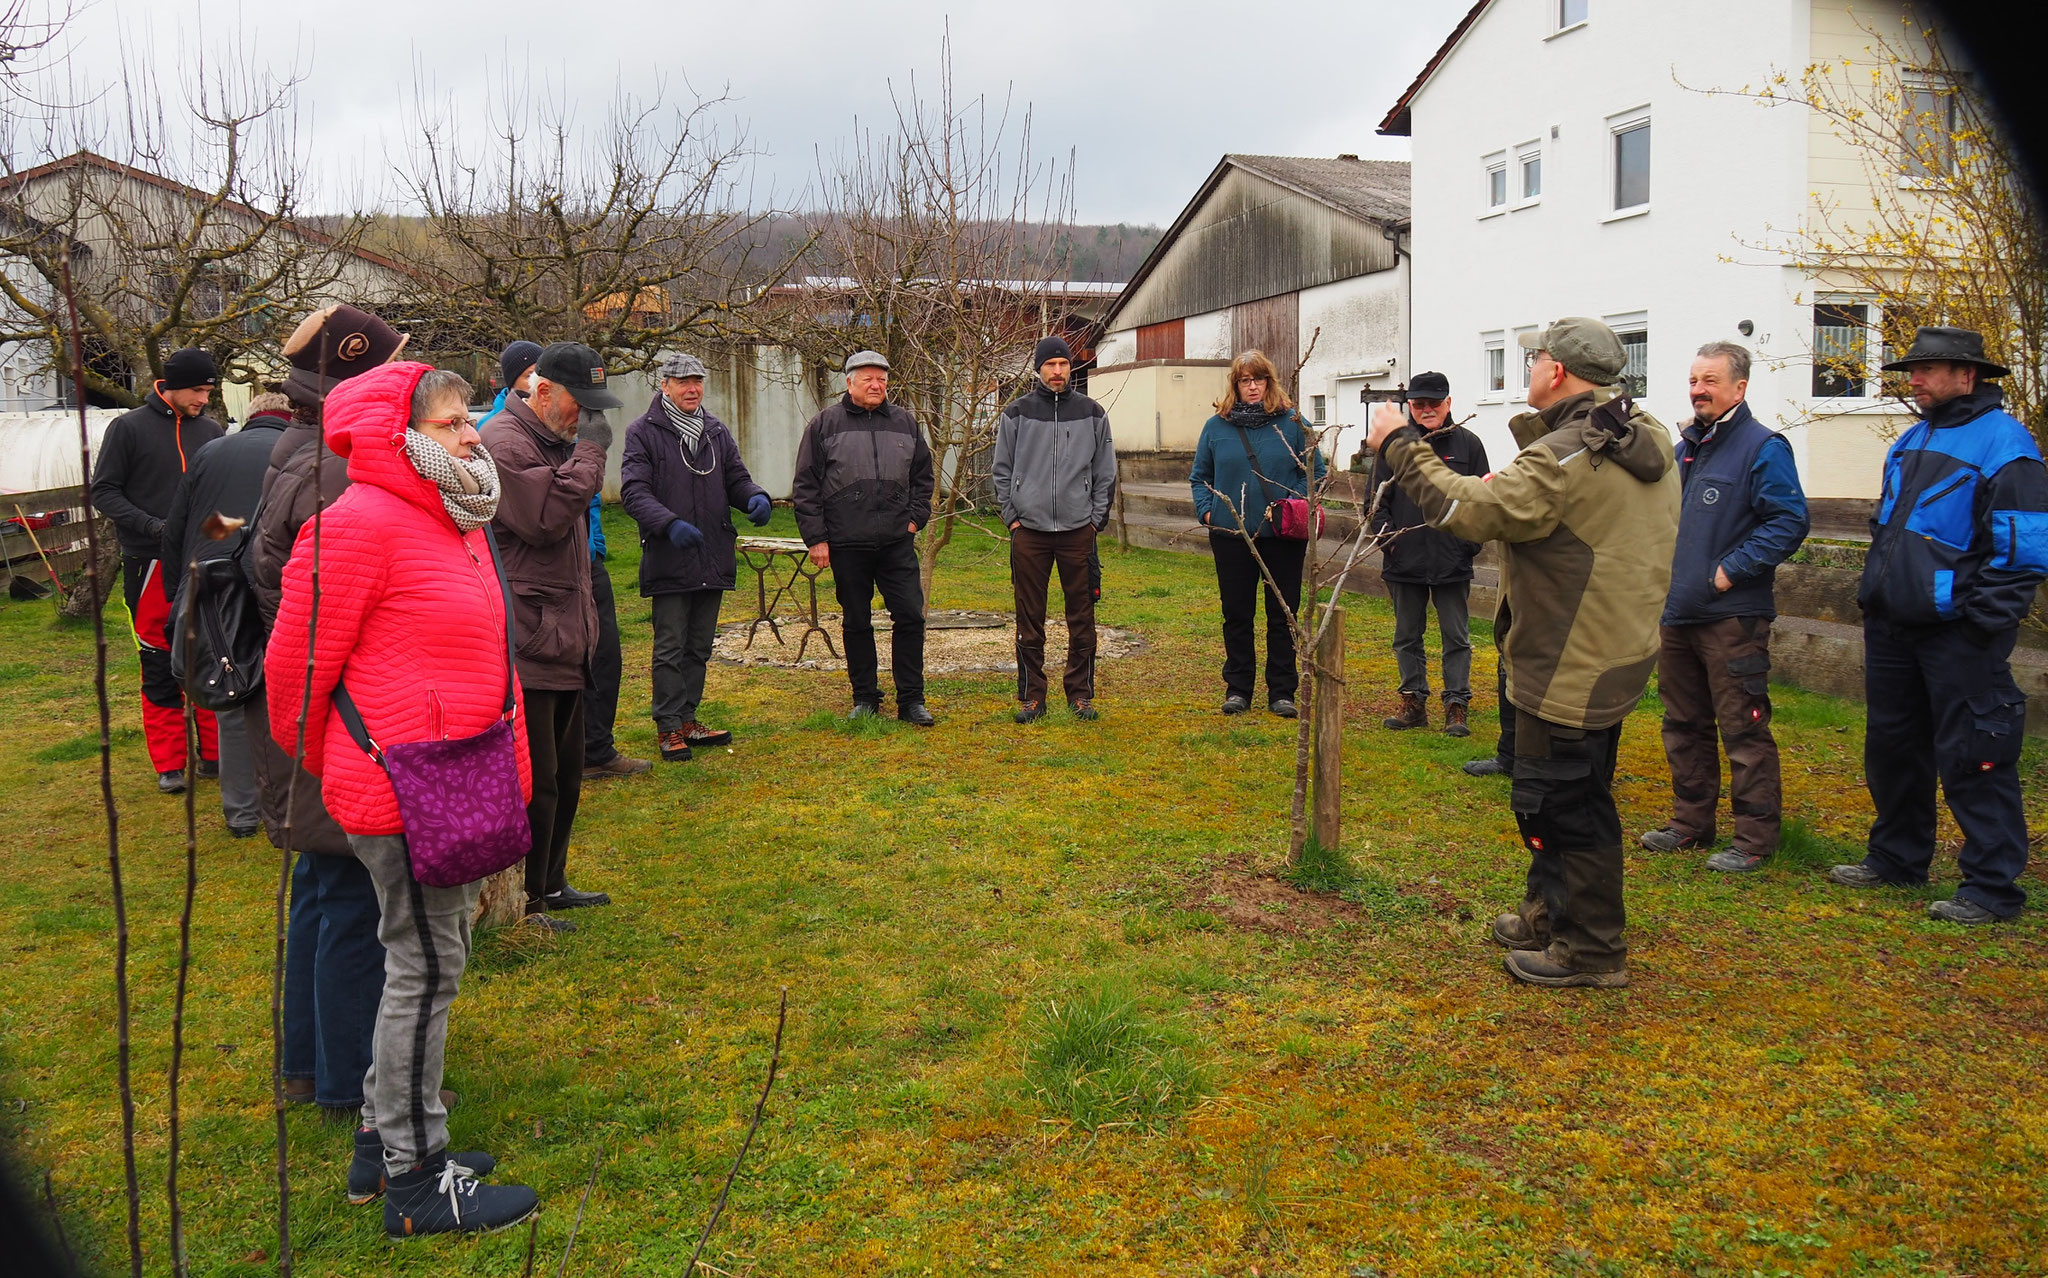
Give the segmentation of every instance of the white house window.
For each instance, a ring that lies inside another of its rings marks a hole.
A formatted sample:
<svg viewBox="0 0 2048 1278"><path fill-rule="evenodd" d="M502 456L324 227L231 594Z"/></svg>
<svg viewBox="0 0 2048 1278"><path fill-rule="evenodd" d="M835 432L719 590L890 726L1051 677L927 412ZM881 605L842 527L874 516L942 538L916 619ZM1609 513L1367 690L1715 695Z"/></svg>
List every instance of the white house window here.
<svg viewBox="0 0 2048 1278"><path fill-rule="evenodd" d="M1523 326L1512 330L1508 345L1515 349L1519 357L1516 362L1520 367L1513 394L1514 399L1526 399L1531 377L1533 352L1521 346L1520 339L1524 334L1536 331L1535 326Z"/></svg>
<svg viewBox="0 0 2048 1278"><path fill-rule="evenodd" d="M1612 139L1613 209L1617 213L1647 207L1650 200L1651 121L1646 113L1627 117L1611 122Z"/></svg>
<svg viewBox="0 0 2048 1278"><path fill-rule="evenodd" d="M1557 27L1561 30L1583 23L1587 20L1589 0L1557 0Z"/></svg>
<svg viewBox="0 0 2048 1278"><path fill-rule="evenodd" d="M1961 125L1959 96L1953 86L1936 80L1909 80L1902 86L1901 171L1907 179L1927 179L1946 174L1953 164L1955 138Z"/></svg>
<svg viewBox="0 0 2048 1278"><path fill-rule="evenodd" d="M1868 395L1871 307L1861 303L1823 302L1813 306L1813 358L1812 395L1825 398L1859 398Z"/></svg>
<svg viewBox="0 0 2048 1278"><path fill-rule="evenodd" d="M1621 380L1631 397L1642 398L1647 394L1648 355L1648 330L1646 322L1616 331L1622 344L1625 357Z"/></svg>
<svg viewBox="0 0 2048 1278"><path fill-rule="evenodd" d="M1497 333L1483 336L1483 351L1487 394L1497 396L1505 392L1507 371L1505 339L1502 334Z"/></svg>
<svg viewBox="0 0 2048 1278"><path fill-rule="evenodd" d="M1327 424L1326 409L1326 395L1313 395L1311 399L1312 412L1310 417L1314 425L1320 427Z"/></svg>
<svg viewBox="0 0 2048 1278"><path fill-rule="evenodd" d="M1535 202L1542 195L1542 157L1540 145L1526 144L1518 150L1517 162L1519 201L1523 203Z"/></svg>
<svg viewBox="0 0 2048 1278"><path fill-rule="evenodd" d="M1508 185L1507 162L1504 154L1497 153L1485 159L1485 177L1486 211L1492 212L1504 209L1508 201Z"/></svg>

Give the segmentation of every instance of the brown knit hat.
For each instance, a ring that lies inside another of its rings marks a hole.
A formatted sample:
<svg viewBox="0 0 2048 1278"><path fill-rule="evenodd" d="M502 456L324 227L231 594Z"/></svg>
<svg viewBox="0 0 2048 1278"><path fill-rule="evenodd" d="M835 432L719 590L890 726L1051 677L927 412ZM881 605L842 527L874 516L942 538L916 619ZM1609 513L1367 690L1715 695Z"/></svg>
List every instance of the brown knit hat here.
<svg viewBox="0 0 2048 1278"><path fill-rule="evenodd" d="M311 313L284 342L283 352L292 367L284 382L286 393L296 402L319 406L328 392L343 381L393 360L410 340L375 315L351 305L339 304Z"/></svg>

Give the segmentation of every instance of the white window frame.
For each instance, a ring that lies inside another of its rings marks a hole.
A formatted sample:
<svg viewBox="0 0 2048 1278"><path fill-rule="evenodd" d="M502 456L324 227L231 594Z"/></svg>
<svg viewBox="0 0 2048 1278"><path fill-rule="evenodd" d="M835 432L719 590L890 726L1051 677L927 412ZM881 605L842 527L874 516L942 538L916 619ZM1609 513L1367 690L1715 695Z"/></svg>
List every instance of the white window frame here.
<svg viewBox="0 0 2048 1278"><path fill-rule="evenodd" d="M1510 363L1508 387L1508 398L1513 402L1526 402L1530 370L1527 356L1529 352L1520 345L1521 335L1540 331L1540 325L1521 325L1511 329L1507 335L1507 346L1510 353Z"/></svg>
<svg viewBox="0 0 2048 1278"><path fill-rule="evenodd" d="M1482 353L1480 385L1483 389L1477 400L1482 403L1499 403L1506 402L1514 374L1510 371L1507 356L1507 334L1500 330L1481 333ZM1493 388L1491 384L1493 376L1491 365L1494 352L1500 352L1502 364L1502 388Z"/></svg>
<svg viewBox="0 0 2048 1278"><path fill-rule="evenodd" d="M1806 399L1816 405L1840 406L1844 410L1865 408L1887 403L1883 391L1883 376L1877 367L1885 356L1882 325L1882 308L1873 296L1866 294L1840 293L1823 293L1814 296L1806 308L1805 338L1808 348ZM1812 394L1813 363L1817 355L1813 312L1817 307L1830 306L1862 306L1865 311L1863 355L1865 365L1861 394L1825 396Z"/></svg>
<svg viewBox="0 0 2048 1278"><path fill-rule="evenodd" d="M1508 180L1508 156L1505 150L1491 153L1482 158L1483 175L1482 184L1482 218L1503 215L1511 204ZM1493 184L1495 175L1499 175L1501 186L1501 199L1497 204L1493 199Z"/></svg>
<svg viewBox="0 0 2048 1278"><path fill-rule="evenodd" d="M1618 337L1630 332L1639 331L1645 333L1645 383L1643 399L1649 396L1648 341L1653 331L1648 312L1643 310L1605 315L1601 319Z"/></svg>
<svg viewBox="0 0 2048 1278"><path fill-rule="evenodd" d="M1512 207L1525 208L1541 203L1543 191L1545 157L1541 138L1521 144L1515 148L1512 175L1514 179ZM1532 162L1537 165L1538 186L1534 195L1526 193L1526 168Z"/></svg>
<svg viewBox="0 0 2048 1278"><path fill-rule="evenodd" d="M1605 197L1609 200L1610 210L1601 220L1608 222L1641 216L1651 211L1652 201L1647 190L1642 203L1615 208L1612 201L1619 197L1619 143L1622 135L1639 128L1651 128L1652 160L1654 161L1654 126L1650 105L1644 104L1607 117L1608 138L1604 168L1606 179ZM1650 173L1654 176L1655 166L1653 161Z"/></svg>
<svg viewBox="0 0 2048 1278"><path fill-rule="evenodd" d="M1587 25L1590 19L1591 0L1582 0L1584 15L1570 21L1566 21L1565 6L1568 0L1550 0L1552 7L1552 29L1550 37L1581 29Z"/></svg>

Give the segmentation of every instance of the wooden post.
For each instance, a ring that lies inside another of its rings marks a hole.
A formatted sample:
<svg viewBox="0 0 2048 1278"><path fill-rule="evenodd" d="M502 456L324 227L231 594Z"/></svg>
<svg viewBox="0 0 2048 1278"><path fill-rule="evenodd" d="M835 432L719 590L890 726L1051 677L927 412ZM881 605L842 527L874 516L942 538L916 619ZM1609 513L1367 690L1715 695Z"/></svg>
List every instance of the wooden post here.
<svg viewBox="0 0 2048 1278"><path fill-rule="evenodd" d="M1341 677L1344 667L1344 612L1334 601L1328 606L1333 618L1316 646L1316 670L1312 679L1313 746L1312 829L1317 842L1325 849L1337 849L1341 839L1341 772L1344 699Z"/></svg>

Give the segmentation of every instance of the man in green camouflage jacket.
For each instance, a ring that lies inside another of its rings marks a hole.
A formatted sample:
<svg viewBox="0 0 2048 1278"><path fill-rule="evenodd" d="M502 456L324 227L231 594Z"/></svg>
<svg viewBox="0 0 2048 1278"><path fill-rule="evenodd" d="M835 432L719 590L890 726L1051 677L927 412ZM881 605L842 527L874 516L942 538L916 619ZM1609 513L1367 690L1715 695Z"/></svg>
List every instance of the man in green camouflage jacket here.
<svg viewBox="0 0 2048 1278"><path fill-rule="evenodd" d="M1611 791L1620 724L1637 703L1659 655L1658 621L1669 584L1680 502L1679 482L1669 430L1635 405L1619 382L1626 356L1617 335L1597 320L1570 317L1520 339L1530 354L1529 407L1509 424L1521 451L1510 464L1482 479L1452 473L1393 407L1376 409L1368 441L1432 525L1468 540L1503 542L1502 600L1495 630L1517 727L1511 803L1531 860L1523 904L1494 923L1492 939L1509 949L1506 968L1516 979L1537 985L1617 987L1627 985L1622 829Z"/></svg>

